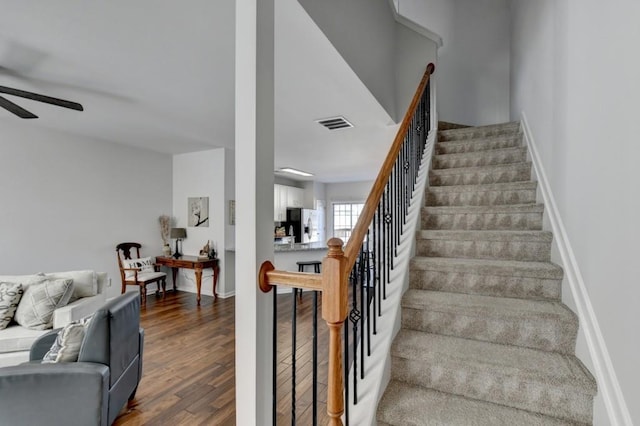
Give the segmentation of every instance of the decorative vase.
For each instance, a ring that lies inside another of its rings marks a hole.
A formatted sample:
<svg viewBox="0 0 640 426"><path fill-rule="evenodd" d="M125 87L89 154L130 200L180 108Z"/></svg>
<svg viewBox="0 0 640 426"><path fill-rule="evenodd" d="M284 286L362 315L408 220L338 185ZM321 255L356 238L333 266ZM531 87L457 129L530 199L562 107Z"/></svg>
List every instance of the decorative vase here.
<svg viewBox="0 0 640 426"><path fill-rule="evenodd" d="M171 254L171 249L169 244L164 244L162 251L164 256L170 256Z"/></svg>

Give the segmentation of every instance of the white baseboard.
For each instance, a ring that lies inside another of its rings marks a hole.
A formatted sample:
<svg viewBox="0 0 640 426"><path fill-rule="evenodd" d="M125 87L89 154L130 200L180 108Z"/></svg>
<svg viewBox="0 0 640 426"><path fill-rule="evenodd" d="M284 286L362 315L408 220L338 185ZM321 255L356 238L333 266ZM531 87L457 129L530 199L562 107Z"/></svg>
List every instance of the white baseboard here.
<svg viewBox="0 0 640 426"><path fill-rule="evenodd" d="M532 159L534 169L545 206L545 213L549 218L556 245L562 260L562 264L575 304L580 324L580 331L584 334L594 370L593 372L597 380L598 390L601 394L612 426L634 426L625 401L594 310L592 305L578 264L573 251L538 152L537 147L527 120L525 112L523 110L521 124L525 141Z"/></svg>

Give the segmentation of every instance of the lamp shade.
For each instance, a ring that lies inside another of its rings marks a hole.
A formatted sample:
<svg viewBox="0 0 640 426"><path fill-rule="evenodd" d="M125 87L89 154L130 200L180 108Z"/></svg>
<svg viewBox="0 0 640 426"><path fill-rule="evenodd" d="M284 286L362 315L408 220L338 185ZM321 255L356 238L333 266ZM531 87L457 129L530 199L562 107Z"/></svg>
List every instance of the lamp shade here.
<svg viewBox="0 0 640 426"><path fill-rule="evenodd" d="M186 228L171 228L170 237L176 239L181 239L186 238Z"/></svg>

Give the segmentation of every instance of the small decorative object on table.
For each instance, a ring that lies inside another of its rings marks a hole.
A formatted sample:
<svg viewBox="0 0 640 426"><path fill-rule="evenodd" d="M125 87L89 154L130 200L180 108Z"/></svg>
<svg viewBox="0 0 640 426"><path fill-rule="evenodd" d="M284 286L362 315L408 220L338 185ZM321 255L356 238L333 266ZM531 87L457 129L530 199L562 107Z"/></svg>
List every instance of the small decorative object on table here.
<svg viewBox="0 0 640 426"><path fill-rule="evenodd" d="M209 241L207 241L206 245L200 250L199 254L198 259L209 259L210 247Z"/></svg>
<svg viewBox="0 0 640 426"><path fill-rule="evenodd" d="M171 255L171 249L168 241L170 236L171 222L171 217L167 215L161 215L159 218L161 236L163 243L163 248L162 250L164 255L167 256Z"/></svg>
<svg viewBox="0 0 640 426"><path fill-rule="evenodd" d="M206 245L200 250L199 254L198 259L202 260L207 259L215 259L217 254L215 249L213 243L208 240Z"/></svg>

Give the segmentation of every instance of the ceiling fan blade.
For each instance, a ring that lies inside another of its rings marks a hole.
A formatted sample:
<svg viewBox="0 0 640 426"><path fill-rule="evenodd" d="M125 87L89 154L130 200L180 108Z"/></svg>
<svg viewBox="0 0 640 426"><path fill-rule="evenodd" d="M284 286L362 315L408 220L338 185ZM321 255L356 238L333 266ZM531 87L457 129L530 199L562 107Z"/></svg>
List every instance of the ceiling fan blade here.
<svg viewBox="0 0 640 426"><path fill-rule="evenodd" d="M1 107L18 116L24 119L28 119L39 118L36 115L26 110L14 103L0 96L0 107Z"/></svg>
<svg viewBox="0 0 640 426"><path fill-rule="evenodd" d="M17 96L36 101L46 103L79 111L83 111L83 106L78 103L57 98L47 96L35 93L12 88L0 86L0 93L8 94L10 95Z"/></svg>

